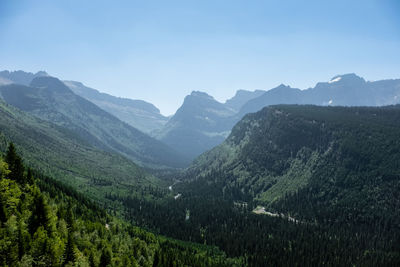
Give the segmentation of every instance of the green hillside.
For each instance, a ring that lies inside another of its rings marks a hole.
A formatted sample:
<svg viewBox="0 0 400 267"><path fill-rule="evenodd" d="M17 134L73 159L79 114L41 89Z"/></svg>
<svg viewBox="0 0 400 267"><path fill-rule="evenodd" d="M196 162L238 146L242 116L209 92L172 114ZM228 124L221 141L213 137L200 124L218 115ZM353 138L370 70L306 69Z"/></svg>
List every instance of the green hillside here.
<svg viewBox="0 0 400 267"><path fill-rule="evenodd" d="M122 202L130 219L137 224L174 238L218 246L231 257L246 255L248 266L397 266L400 262L399 248L400 244L400 199L399 192L400 178L399 174L400 152L399 133L400 107L366 108L323 107L309 106L273 106L247 116L235 126L230 136L223 144L200 156L187 171L170 175L176 182L170 187L175 196L156 203L133 196L126 197L113 194L109 198Z"/></svg>
<svg viewBox="0 0 400 267"><path fill-rule="evenodd" d="M283 106L268 107L259 112L248 115L234 127L230 136L222 145L199 157L189 169L189 173L197 177L205 176L215 170L223 174L219 179L224 182L226 186L240 188L243 192L252 196L262 204L268 204L280 199L287 194L293 193L302 188L308 187L313 180L327 180L335 186L337 178L346 184L350 178L356 183L364 183L368 177L376 179L375 184L383 177L390 177L397 180L400 157L396 150L400 145L398 138L400 131L400 110L398 106L378 108L353 107L355 108L304 106ZM359 190L351 184L351 190Z"/></svg>
<svg viewBox="0 0 400 267"><path fill-rule="evenodd" d="M28 164L47 175L53 176L67 184L71 185L88 195L92 199L104 201L106 193L118 191L122 194L134 194L138 192L142 192L144 187L160 185L160 181L152 176L146 173L139 167L127 159L115 153L105 152L97 149L87 143L75 134L63 128L36 118L0 101L0 147L1 151L5 151L8 141L14 142Z"/></svg>
<svg viewBox="0 0 400 267"><path fill-rule="evenodd" d="M38 174L33 176L31 170L24 172L21 158L15 153L14 147L10 146L4 161L0 157L0 266L7 266L232 266L241 264L238 260L227 259L225 255L216 248L201 246L169 239L155 235L108 215L85 197L74 190L52 179Z"/></svg>

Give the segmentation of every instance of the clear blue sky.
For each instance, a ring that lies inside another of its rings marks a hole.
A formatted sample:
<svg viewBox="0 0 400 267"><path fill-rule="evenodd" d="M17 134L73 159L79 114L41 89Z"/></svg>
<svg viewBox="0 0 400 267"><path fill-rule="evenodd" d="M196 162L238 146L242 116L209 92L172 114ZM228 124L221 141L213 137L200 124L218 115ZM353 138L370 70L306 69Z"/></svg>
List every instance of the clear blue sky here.
<svg viewBox="0 0 400 267"><path fill-rule="evenodd" d="M400 0L324 1L279 1L223 0L142 1L30 0L0 0L0 69L35 71L42 70L62 79L81 81L89 86L114 95L150 101L160 108L163 114L172 114L181 105L183 98L193 90L205 91L221 101L231 97L237 89L269 89L282 83L303 89L313 86L319 81L326 81L336 74L353 72L370 80L390 78L400 78Z"/></svg>

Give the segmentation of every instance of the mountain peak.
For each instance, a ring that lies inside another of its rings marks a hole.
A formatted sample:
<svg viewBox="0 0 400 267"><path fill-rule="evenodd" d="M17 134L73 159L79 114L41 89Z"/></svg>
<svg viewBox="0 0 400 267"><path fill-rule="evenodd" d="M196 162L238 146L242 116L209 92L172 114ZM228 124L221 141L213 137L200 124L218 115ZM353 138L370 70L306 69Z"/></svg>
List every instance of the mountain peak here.
<svg viewBox="0 0 400 267"><path fill-rule="evenodd" d="M47 72L43 71L39 71L35 74L33 74L37 77L46 76L49 76Z"/></svg>
<svg viewBox="0 0 400 267"><path fill-rule="evenodd" d="M6 79L12 82L12 83L21 84L28 86L34 78L44 76L50 76L44 71L39 71L36 73L26 72L21 70L13 71L12 71L5 70L0 72L0 77L4 79Z"/></svg>
<svg viewBox="0 0 400 267"><path fill-rule="evenodd" d="M275 88L290 88L290 86L286 85L282 83L283 84L281 84L277 87Z"/></svg>
<svg viewBox="0 0 400 267"><path fill-rule="evenodd" d="M339 82L339 81L346 82L353 81L358 82L362 81L365 82L365 80L361 77L357 75L354 73L347 73L349 74L338 75L334 76L328 83L332 83Z"/></svg>
<svg viewBox="0 0 400 267"><path fill-rule="evenodd" d="M213 100L215 99L211 96L204 92L198 91L192 91L190 95L191 96L196 97L203 98L211 100Z"/></svg>

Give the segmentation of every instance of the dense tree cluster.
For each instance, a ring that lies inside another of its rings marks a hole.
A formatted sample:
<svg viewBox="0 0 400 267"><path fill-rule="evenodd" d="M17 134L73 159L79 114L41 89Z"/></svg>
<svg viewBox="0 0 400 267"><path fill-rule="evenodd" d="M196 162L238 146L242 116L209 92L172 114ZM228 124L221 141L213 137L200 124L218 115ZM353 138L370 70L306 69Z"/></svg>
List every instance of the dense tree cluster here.
<svg viewBox="0 0 400 267"><path fill-rule="evenodd" d="M107 214L95 204L69 187L30 170L25 171L21 158L17 155L14 145L10 144L5 158L0 160L0 266L186 266L229 266L241 263L237 260L227 259L224 253L215 248L203 247L188 243L167 239L142 230Z"/></svg>
<svg viewBox="0 0 400 267"><path fill-rule="evenodd" d="M223 189L214 184L207 186L203 183L190 183L177 185L183 196L176 200L172 198L164 203L158 204L133 197L123 199L131 220L138 225L165 235L175 238L210 245L214 245L225 251L228 256L234 257L245 256L247 265L252 266L319 266L323 265L334 266L395 266L400 263L399 242L399 230L392 227L389 230L388 225L372 224L360 227L349 220L341 223L322 223L316 222L316 218L307 220L302 216L300 221L296 223L284 217L270 217L266 215L257 215L250 212L254 208L255 202L247 202L247 206L240 205L229 196L224 194ZM191 213L187 221L185 215L188 209Z"/></svg>
<svg viewBox="0 0 400 267"><path fill-rule="evenodd" d="M114 195L114 200L122 201L132 221L141 226L175 238L218 246L230 256L245 256L249 265L293 265L382 266L395 266L400 264L400 157L400 127L400 107L371 108L361 107L356 108L301 106L277 106L249 115L235 127L227 143L199 158L194 167L182 175L173 175L183 181L173 186L175 194L183 194L177 199L171 198L160 204L139 198ZM281 218L252 214L252 209L257 205L265 206L271 213L286 214ZM191 213L188 221L185 216L187 209ZM299 222L288 221L288 215Z"/></svg>
<svg viewBox="0 0 400 267"><path fill-rule="evenodd" d="M85 187L94 189L74 191L81 184L68 186L58 181L65 180L66 176L56 180L24 166L13 145L9 145L4 159L0 160L0 265L28 265L136 266L227 266L238 265L263 266L400 266L400 260L400 127L400 107L361 108L298 106L277 106L249 115L234 128L226 143L201 157L188 171L179 173L169 170L164 173L159 169L153 173L172 183L166 184L146 174L143 183L136 183L134 178L121 180L109 175L98 175L102 168L83 178ZM259 204L277 216L255 214L251 211ZM123 222L123 215L131 224ZM167 186L173 183L172 192ZM116 163L112 168L120 169Z"/></svg>

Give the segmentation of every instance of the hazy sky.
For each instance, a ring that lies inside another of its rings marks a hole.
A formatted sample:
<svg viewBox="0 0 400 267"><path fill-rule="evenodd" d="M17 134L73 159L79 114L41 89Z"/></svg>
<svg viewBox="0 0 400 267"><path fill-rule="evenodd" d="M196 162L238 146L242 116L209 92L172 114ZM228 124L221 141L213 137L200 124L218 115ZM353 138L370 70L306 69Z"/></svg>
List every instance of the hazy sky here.
<svg viewBox="0 0 400 267"><path fill-rule="evenodd" d="M400 77L400 0L324 1L266 1L236 0L137 1L34 0L28 1L0 0L0 69L34 71L43 70L62 79L80 81L89 86L114 95L150 101L166 115L172 114L182 103L184 96L195 90L205 91L221 102L234 95L236 89L270 89L282 83L303 89L313 86L319 81L326 81L337 74L353 72L369 80Z"/></svg>

